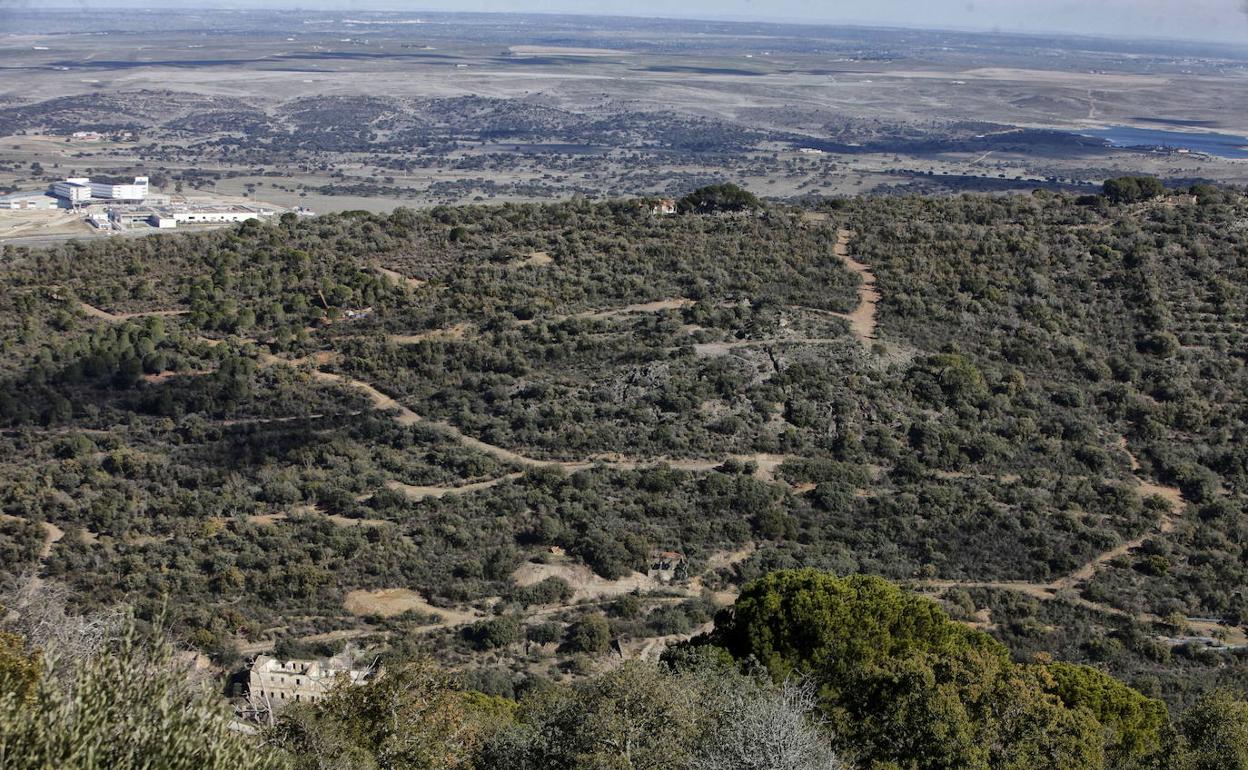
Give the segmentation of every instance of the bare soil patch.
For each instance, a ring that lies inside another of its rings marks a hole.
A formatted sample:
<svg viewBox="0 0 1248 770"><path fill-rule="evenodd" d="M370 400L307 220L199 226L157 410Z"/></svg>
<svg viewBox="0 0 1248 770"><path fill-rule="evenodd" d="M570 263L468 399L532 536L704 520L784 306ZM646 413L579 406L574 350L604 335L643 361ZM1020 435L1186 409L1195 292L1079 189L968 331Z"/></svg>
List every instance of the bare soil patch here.
<svg viewBox="0 0 1248 770"><path fill-rule="evenodd" d="M383 617L393 617L412 610L428 615L435 615L441 618L437 625L443 627L468 624L480 619L480 615L474 612L436 607L428 603L415 591L404 588L394 588L371 591L357 590L349 592L345 598L344 607L349 613L359 616L377 615Z"/></svg>
<svg viewBox="0 0 1248 770"><path fill-rule="evenodd" d="M522 478L523 473L514 473L493 479L456 486L424 486L410 485L394 480L388 481L386 486L391 489L400 492L412 500L439 499L448 495L466 494L491 488L505 482Z"/></svg>
<svg viewBox="0 0 1248 770"><path fill-rule="evenodd" d="M514 261L510 264L513 268L534 267L542 267L551 265L554 261L553 257L548 253L543 251L535 251L523 258Z"/></svg>
<svg viewBox="0 0 1248 770"><path fill-rule="evenodd" d="M615 597L638 591L649 591L667 587L648 576L635 572L617 580L608 580L594 573L589 567L579 564L539 564L530 562L524 564L515 571L512 576L517 585L523 587L532 585L551 577L563 578L574 590L572 602Z"/></svg>
<svg viewBox="0 0 1248 770"><path fill-rule="evenodd" d="M405 285L411 288L419 288L424 286L428 283L423 280L406 276L396 271L382 267L376 267L375 270L382 275L387 277L401 285Z"/></svg>
<svg viewBox="0 0 1248 770"><path fill-rule="evenodd" d="M432 330L413 335L390 335L390 341L399 345L410 345L425 341L442 340L461 340L467 337L473 331L473 327L465 322L448 327Z"/></svg>

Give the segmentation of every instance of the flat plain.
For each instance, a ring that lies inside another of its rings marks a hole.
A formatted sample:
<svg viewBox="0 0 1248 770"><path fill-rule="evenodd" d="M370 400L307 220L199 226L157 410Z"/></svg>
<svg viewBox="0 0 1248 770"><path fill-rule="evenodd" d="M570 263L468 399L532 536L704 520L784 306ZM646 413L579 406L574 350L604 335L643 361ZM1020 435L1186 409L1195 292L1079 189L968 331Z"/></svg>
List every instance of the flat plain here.
<svg viewBox="0 0 1248 770"><path fill-rule="evenodd" d="M1248 71L1248 54L1233 47L846 28L582 18L544 16L201 12L168 11L119 14L8 11L0 44L0 188L34 189L70 173L152 173L165 190L230 195L320 211L387 210L402 205L680 194L710 181L734 181L769 197L1091 187L1106 177L1132 171L1181 180L1244 181L1248 160L1152 149L1114 149L1079 132L1117 126L1248 135L1248 107L1240 97Z"/></svg>

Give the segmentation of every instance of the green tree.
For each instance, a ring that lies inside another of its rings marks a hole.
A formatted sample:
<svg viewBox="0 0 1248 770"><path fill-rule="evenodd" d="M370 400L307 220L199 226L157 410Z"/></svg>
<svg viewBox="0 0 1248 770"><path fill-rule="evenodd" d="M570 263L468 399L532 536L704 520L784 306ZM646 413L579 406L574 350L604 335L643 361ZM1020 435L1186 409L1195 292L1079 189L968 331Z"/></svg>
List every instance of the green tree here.
<svg viewBox="0 0 1248 770"><path fill-rule="evenodd" d="M114 649L71 661L62 675L51 661L32 686L28 666L19 666L21 687L13 688L10 674L0 692L0 766L68 770L119 770L129 768L160 768L164 770L276 770L287 766L283 755L257 745L230 729L231 715L216 693L191 683L185 670L174 663L170 647L162 642L143 642L132 625ZM12 654L12 639L5 639L5 658Z"/></svg>
<svg viewBox="0 0 1248 770"><path fill-rule="evenodd" d="M1110 676L1088 666L1057 662L1046 666L1052 684L1047 689L1061 698L1062 702L1072 709L1086 709L1092 713L1105 731L1105 751L1109 766L1116 768L1148 767L1155 762L1167 743L1169 724L1169 716L1164 703L1147 697Z"/></svg>
<svg viewBox="0 0 1248 770"><path fill-rule="evenodd" d="M269 735L275 744L289 751L297 770L376 768L383 770L443 770L466 767L481 738L481 722L474 718L470 705L482 699L466 697L450 674L437 668L431 661L422 660L391 668L362 686L341 685L319 703L288 706Z"/></svg>
<svg viewBox="0 0 1248 770"><path fill-rule="evenodd" d="M1140 176L1126 176L1106 180L1103 184L1103 194L1111 201L1115 203L1129 203L1149 200L1164 194L1165 188L1161 181L1154 177Z"/></svg>
<svg viewBox="0 0 1248 770"><path fill-rule="evenodd" d="M730 611L718 617L710 642L727 650L737 659L755 658L780 680L792 674L817 673L824 683L835 690L838 682L847 682L851 673L877 662L923 652L949 652L968 643L968 638L991 649L1000 658L1008 657L1004 649L989 640L983 642L964 627L950 621L934 601L908 594L881 578L866 576L840 578L815 570L774 572L747 585Z"/></svg>
<svg viewBox="0 0 1248 770"><path fill-rule="evenodd" d="M1185 742L1186 751L1179 765L1184 770L1248 770L1248 702L1228 691L1217 691L1200 700L1183 714L1178 725Z"/></svg>
<svg viewBox="0 0 1248 770"><path fill-rule="evenodd" d="M1106 753L1132 760L1148 755L1157 745L1165 710L1122 685L1123 693L1077 669L1063 669L1056 675L1043 665L1020 666L1012 662L1005 648L990 637L950 620L934 602L907 593L880 578L861 576L842 578L812 570L777 572L748 584L733 607L719 615L714 632L697 644L720 646L740 661L758 660L779 680L796 674L808 676L819 685L820 702L840 749L855 754L865 765L920 770L1098 770L1106 765ZM1058 693L1066 692L1076 705L1067 704ZM1097 713L1105 713L1109 728L1103 727Z"/></svg>
<svg viewBox="0 0 1248 770"><path fill-rule="evenodd" d="M565 648L571 652L596 653L604 652L609 648L611 639L610 627L606 619L602 615L594 614L585 617L570 626L565 638Z"/></svg>
<svg viewBox="0 0 1248 770"><path fill-rule="evenodd" d="M734 184L726 183L700 188L678 200L678 212L686 214L733 213L761 208L762 204L756 196Z"/></svg>

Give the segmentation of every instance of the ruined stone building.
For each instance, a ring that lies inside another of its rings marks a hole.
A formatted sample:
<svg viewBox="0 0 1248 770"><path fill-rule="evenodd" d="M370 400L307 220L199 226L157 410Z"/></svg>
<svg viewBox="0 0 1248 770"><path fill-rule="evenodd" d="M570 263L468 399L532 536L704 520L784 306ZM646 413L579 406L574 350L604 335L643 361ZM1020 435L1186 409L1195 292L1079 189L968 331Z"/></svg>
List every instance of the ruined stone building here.
<svg viewBox="0 0 1248 770"><path fill-rule="evenodd" d="M290 703L303 702L315 702L325 697L335 685L342 681L352 684L362 683L370 674L371 670L356 668L352 659L342 657L325 660L282 660L266 655L257 656L251 668L249 678L249 698L254 705L277 709Z"/></svg>

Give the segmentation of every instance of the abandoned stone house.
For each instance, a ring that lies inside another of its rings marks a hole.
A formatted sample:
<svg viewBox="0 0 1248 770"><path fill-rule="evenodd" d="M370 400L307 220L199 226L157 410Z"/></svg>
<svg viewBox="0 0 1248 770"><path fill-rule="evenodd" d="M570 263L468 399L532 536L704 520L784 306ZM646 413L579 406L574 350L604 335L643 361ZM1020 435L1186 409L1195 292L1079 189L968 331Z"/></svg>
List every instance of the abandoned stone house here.
<svg viewBox="0 0 1248 770"><path fill-rule="evenodd" d="M289 660L283 661L266 655L256 657L250 670L249 679L249 697L254 705L277 709L290 703L303 702L315 702L324 698L340 680L352 684L362 683L370 674L369 670L356 668L350 660L334 658L327 660Z"/></svg>

